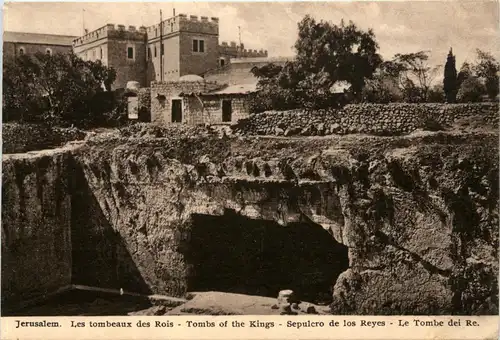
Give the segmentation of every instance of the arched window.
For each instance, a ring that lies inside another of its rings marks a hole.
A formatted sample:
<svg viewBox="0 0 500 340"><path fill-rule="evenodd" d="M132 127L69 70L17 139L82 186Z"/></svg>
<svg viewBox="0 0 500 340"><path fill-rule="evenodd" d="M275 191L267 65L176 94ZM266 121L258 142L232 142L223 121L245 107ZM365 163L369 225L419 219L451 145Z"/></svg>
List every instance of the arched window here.
<svg viewBox="0 0 500 340"><path fill-rule="evenodd" d="M49 48L46 49L46 54L50 56L52 55L52 50Z"/></svg>
<svg viewBox="0 0 500 340"><path fill-rule="evenodd" d="M19 55L24 55L25 53L25 48L24 47L20 47L19 50Z"/></svg>

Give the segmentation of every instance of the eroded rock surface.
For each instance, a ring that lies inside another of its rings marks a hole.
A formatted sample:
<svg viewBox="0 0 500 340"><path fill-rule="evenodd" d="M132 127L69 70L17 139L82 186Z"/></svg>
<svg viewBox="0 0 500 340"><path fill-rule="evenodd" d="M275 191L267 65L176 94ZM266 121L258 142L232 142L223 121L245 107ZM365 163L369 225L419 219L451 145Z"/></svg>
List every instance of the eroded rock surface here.
<svg viewBox="0 0 500 340"><path fill-rule="evenodd" d="M256 275L250 283L255 291L265 291L274 297L285 286L300 294L305 288L299 282L314 282L320 285L329 279L328 292L333 314L494 314L498 312L498 139L496 134L474 134L432 133L398 138L362 137L294 139L244 138L216 139L205 137L177 140L157 138L92 140L68 156L71 199L72 279L75 283L118 288L144 293L183 296L195 287L205 266L213 266L209 272L217 282L218 274L232 272L207 262L200 266L200 249L213 249L213 256L229 257L267 273L275 272L280 276L273 287L266 286L266 275ZM233 231L229 222L224 230L234 233L233 242L220 242L221 238L208 232L203 239L201 231L216 224L209 219L232 220L236 223ZM311 260L300 261L300 251L322 259L317 265L318 273L308 272ZM256 221L264 225L260 236L244 229ZM226 285L233 292L244 292L251 287L241 280L241 287ZM296 244L289 248L278 246L280 238ZM336 247L333 259L324 251L324 247ZM9 206L3 206L7 217L16 214ZM264 268L265 263L277 263L282 267ZM4 186L14 182L4 176ZM291 284L278 286L285 281ZM288 253L282 249L294 249Z"/></svg>

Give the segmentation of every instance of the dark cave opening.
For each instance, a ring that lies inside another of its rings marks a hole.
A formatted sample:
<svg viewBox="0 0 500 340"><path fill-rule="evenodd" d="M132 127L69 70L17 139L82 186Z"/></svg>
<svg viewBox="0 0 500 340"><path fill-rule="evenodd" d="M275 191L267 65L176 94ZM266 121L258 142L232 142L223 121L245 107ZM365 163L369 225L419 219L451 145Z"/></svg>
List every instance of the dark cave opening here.
<svg viewBox="0 0 500 340"><path fill-rule="evenodd" d="M316 303L329 303L332 296L332 289L339 274L348 268L348 260L347 247L339 243L321 226L312 222L293 223L283 226L273 221L255 220L228 211L222 216L194 214L191 238L190 262L193 267L193 273L188 284L188 291L217 291L273 297L277 297L280 290L292 288L300 300Z"/></svg>

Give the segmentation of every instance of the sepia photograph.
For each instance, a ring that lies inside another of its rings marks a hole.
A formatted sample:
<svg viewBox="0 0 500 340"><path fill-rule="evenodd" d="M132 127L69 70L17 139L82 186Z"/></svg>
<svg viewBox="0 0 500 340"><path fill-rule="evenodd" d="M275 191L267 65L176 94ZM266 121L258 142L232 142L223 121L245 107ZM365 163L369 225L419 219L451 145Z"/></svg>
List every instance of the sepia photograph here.
<svg viewBox="0 0 500 340"><path fill-rule="evenodd" d="M3 10L1 245L1 316L58 316L307 315L399 316L408 315L474 316L499 315L499 236L499 1L188 2L5 2Z"/></svg>

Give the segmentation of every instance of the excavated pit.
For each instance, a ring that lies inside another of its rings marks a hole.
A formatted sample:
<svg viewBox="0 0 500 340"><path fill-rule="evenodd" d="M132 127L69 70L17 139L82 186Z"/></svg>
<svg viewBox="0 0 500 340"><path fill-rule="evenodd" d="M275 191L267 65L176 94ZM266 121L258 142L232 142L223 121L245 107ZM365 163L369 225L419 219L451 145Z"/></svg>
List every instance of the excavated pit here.
<svg viewBox="0 0 500 340"><path fill-rule="evenodd" d="M193 266L194 274L188 282L188 291L216 291L273 297L277 297L279 290L290 289L295 291L300 299L315 303L327 303L331 301L333 286L339 274L348 268L347 247L339 243L325 230L319 225L309 221L292 223L284 226L272 221L250 219L237 214L228 208L223 216L193 214L193 223L190 243L192 251L189 261Z"/></svg>
<svg viewBox="0 0 500 340"><path fill-rule="evenodd" d="M44 152L3 156L2 196L2 312L41 299L63 288L80 286L181 299L187 313L242 314L256 315L280 312L271 308L280 289L294 289L301 300L312 302L330 302L330 313L342 315L498 315L498 157L498 135L491 133L458 134L452 133L434 133L397 138L353 137L311 139L205 139L106 140ZM70 306L61 306L59 301L45 306L59 315L119 313L129 312L128 296L89 295L71 298ZM44 311L24 311L25 315L43 315ZM149 308L147 302L131 309ZM84 309L73 310L75 305L85 305Z"/></svg>

